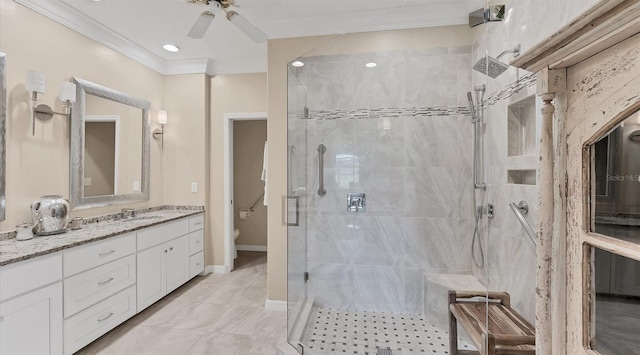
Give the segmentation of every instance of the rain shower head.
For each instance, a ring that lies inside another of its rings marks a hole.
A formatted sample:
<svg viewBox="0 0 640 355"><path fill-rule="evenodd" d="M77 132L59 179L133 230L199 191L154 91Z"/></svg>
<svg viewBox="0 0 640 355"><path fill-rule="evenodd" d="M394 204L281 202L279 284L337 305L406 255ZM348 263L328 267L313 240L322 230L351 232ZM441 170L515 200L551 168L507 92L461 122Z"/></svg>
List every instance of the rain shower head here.
<svg viewBox="0 0 640 355"><path fill-rule="evenodd" d="M507 70L509 66L507 64L503 63L496 59L485 55L473 66L473 69L490 77L494 79Z"/></svg>
<svg viewBox="0 0 640 355"><path fill-rule="evenodd" d="M520 44L518 44L511 49L504 51L497 56L497 58L494 58L487 55L483 56L473 67L473 69L490 77L494 79L508 69L509 65L499 61L500 58L506 54L513 53L514 58L520 55Z"/></svg>

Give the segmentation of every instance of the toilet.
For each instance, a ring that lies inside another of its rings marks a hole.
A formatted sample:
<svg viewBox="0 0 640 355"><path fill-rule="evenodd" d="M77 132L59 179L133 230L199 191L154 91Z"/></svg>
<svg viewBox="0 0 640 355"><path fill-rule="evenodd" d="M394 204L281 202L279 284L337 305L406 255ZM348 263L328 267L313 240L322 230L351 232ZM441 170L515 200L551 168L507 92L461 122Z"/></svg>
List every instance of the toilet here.
<svg viewBox="0 0 640 355"><path fill-rule="evenodd" d="M240 232L239 228L234 228L234 259L237 258L238 254L237 255L236 241L239 236Z"/></svg>

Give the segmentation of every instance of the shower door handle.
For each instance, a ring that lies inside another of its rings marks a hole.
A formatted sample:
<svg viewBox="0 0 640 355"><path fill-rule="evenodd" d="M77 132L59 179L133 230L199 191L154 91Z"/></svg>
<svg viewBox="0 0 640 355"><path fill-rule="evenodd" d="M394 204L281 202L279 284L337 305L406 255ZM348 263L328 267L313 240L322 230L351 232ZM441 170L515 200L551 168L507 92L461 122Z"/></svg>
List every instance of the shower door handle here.
<svg viewBox="0 0 640 355"><path fill-rule="evenodd" d="M299 208L300 210L299 196L283 196L283 200L282 207L283 205L282 221L284 226L300 226L300 217Z"/></svg>
<svg viewBox="0 0 640 355"><path fill-rule="evenodd" d="M319 187L317 192L319 196L323 196L326 195L326 190L324 187L324 154L326 151L326 147L324 144L320 144L317 149L318 151L318 169Z"/></svg>

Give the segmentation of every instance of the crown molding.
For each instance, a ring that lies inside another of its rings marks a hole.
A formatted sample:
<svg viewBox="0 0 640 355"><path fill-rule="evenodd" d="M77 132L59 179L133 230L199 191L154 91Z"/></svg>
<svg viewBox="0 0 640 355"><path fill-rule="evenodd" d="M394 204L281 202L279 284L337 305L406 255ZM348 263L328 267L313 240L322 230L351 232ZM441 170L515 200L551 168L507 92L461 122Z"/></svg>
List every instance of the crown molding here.
<svg viewBox="0 0 640 355"><path fill-rule="evenodd" d="M213 75L210 68L214 67L213 66L213 61L209 59L196 59L192 60L166 61L162 73L162 74L167 75L190 74L196 74L205 73L211 75Z"/></svg>
<svg viewBox="0 0 640 355"><path fill-rule="evenodd" d="M109 48L151 69L164 75L193 74L205 74L210 75L239 73L266 72L266 58L239 62L222 63L207 59L182 60L178 61L167 61L104 26L66 4L61 1L45 0L14 0L15 2L24 6Z"/></svg>
<svg viewBox="0 0 640 355"><path fill-rule="evenodd" d="M236 74L258 73L263 72L267 72L267 60L266 55L263 57L258 57L247 60L239 61L215 61L210 69L209 75Z"/></svg>
<svg viewBox="0 0 640 355"><path fill-rule="evenodd" d="M82 13L74 9L61 1L43 0L13 0L18 3L93 40L146 66L158 72L163 73L165 66L165 61L154 54L125 38L108 28L98 23Z"/></svg>

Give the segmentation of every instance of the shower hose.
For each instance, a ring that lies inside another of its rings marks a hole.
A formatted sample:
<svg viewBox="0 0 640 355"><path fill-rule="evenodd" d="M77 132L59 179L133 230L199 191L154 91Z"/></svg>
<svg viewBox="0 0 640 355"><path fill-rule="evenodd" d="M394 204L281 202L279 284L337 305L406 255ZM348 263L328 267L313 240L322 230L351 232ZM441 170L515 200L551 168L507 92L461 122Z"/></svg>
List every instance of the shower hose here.
<svg viewBox="0 0 640 355"><path fill-rule="evenodd" d="M482 215L482 208L481 206L477 208L476 213L475 225L473 238L471 248L472 255L472 259L474 263L479 269L483 269L485 264L483 248L481 239L479 235L479 222ZM477 239L480 250L480 263L476 258L475 245Z"/></svg>

